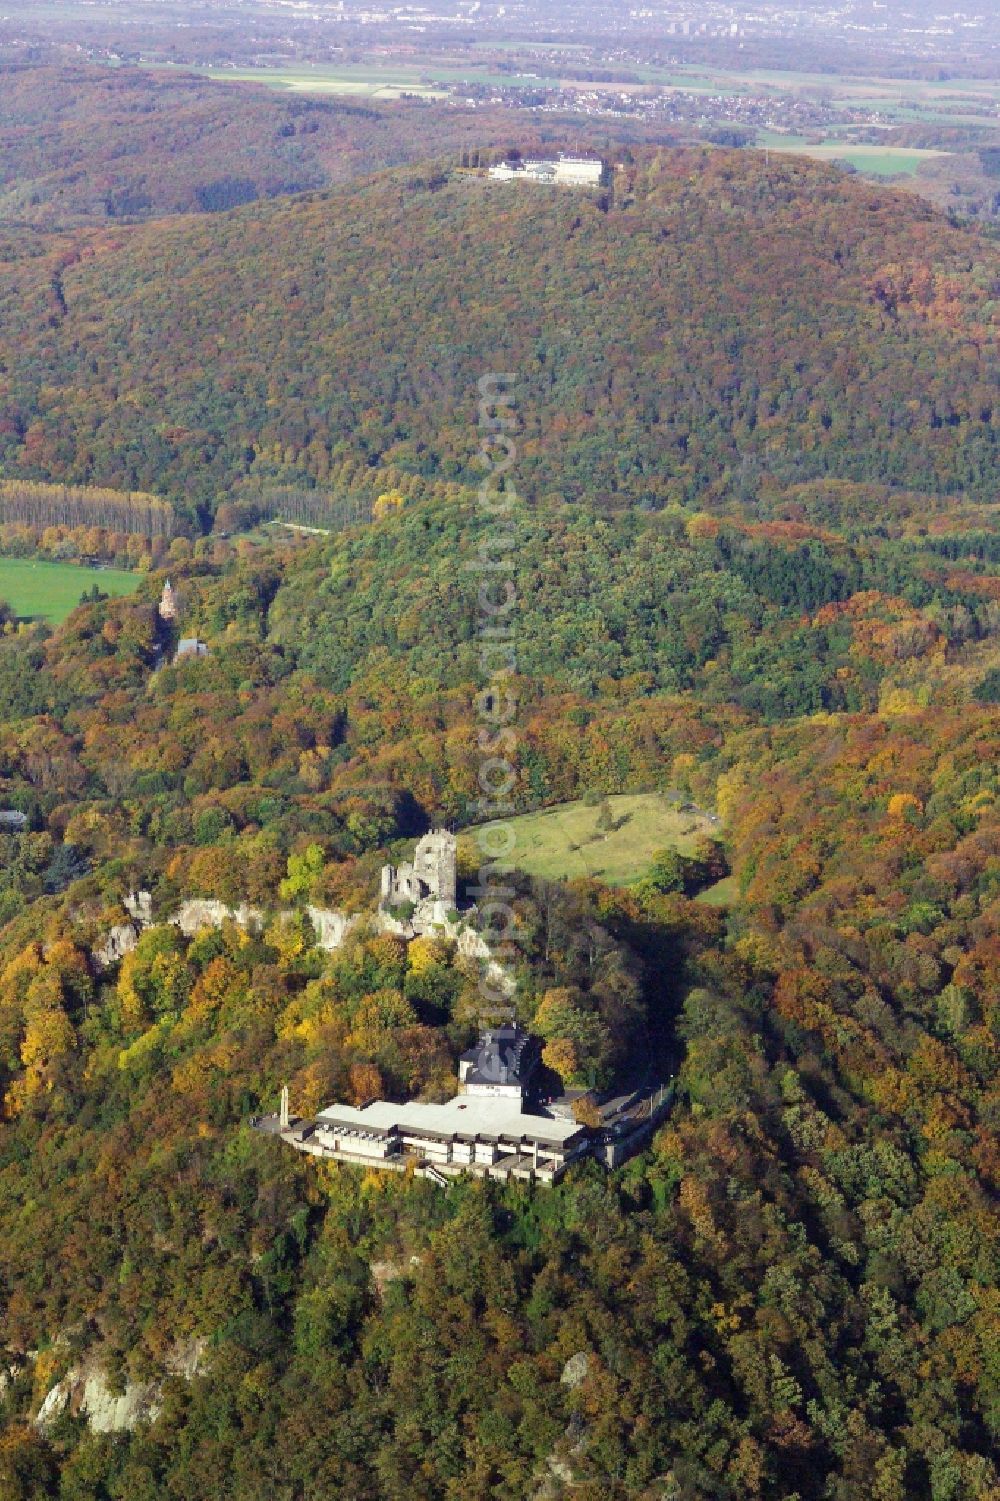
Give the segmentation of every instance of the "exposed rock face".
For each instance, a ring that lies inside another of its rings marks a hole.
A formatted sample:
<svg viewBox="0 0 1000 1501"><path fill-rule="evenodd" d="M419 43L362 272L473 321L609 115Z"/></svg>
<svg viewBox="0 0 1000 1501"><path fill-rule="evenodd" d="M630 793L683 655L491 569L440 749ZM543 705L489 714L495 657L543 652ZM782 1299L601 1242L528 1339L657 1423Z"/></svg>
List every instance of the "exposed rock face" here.
<svg viewBox="0 0 1000 1501"><path fill-rule="evenodd" d="M562 1384L574 1390L585 1380L589 1370L590 1356L586 1351L580 1351L569 1359L565 1364L560 1379Z"/></svg>
<svg viewBox="0 0 1000 1501"><path fill-rule="evenodd" d="M373 1281L380 1295L384 1294L385 1288L392 1283L410 1274L421 1265L422 1259L419 1255L411 1255L408 1264L386 1260L372 1262L370 1268Z"/></svg>
<svg viewBox="0 0 1000 1501"><path fill-rule="evenodd" d="M70 1372L47 1393L34 1419L35 1426L41 1430L46 1430L63 1412L69 1404L75 1372Z"/></svg>
<svg viewBox="0 0 1000 1501"><path fill-rule="evenodd" d="M404 922L392 917L387 911L379 910L375 919L376 930L380 933L388 933L411 940L415 935L412 924L408 922Z"/></svg>
<svg viewBox="0 0 1000 1501"><path fill-rule="evenodd" d="M34 1420L36 1427L43 1431L51 1426L68 1408L85 1416L92 1431L98 1433L132 1432L140 1423L153 1421L159 1412L159 1390L155 1383L127 1384L122 1395L112 1391L102 1371L96 1367L86 1370L74 1367L47 1393Z"/></svg>
<svg viewBox="0 0 1000 1501"><path fill-rule="evenodd" d="M384 907L380 907L376 915L375 922L378 931L390 933L409 939L434 932L445 934L452 937L456 936L457 928L454 910L438 899L426 898L417 905L408 919L395 917Z"/></svg>
<svg viewBox="0 0 1000 1501"><path fill-rule="evenodd" d="M488 944L478 932L464 923L455 936L458 953L466 957L479 959L485 962L485 977L488 981L491 989L512 996L516 988L516 981L493 957Z"/></svg>
<svg viewBox="0 0 1000 1501"><path fill-rule="evenodd" d="M204 1336L193 1336L181 1345L177 1346L167 1361L168 1368L173 1374L181 1376L186 1380L190 1381L204 1369L206 1364L206 1353L210 1344Z"/></svg>
<svg viewBox="0 0 1000 1501"><path fill-rule="evenodd" d="M119 963L124 956L135 949L138 941L138 932L134 924L128 923L114 926L110 929L101 945L93 951L92 957L95 965L99 971L103 971Z"/></svg>
<svg viewBox="0 0 1000 1501"><path fill-rule="evenodd" d="M204 899L191 899L183 904L175 916L169 920L186 936L190 936L207 927L220 928L227 920L252 933L260 933L266 924L266 913L261 909L244 903L232 908L219 901ZM308 906L306 911L314 930L317 946L326 951L333 951L342 944L347 934L359 919L336 910ZM295 915L291 910L279 914L280 920L289 921Z"/></svg>
<svg viewBox="0 0 1000 1501"><path fill-rule="evenodd" d="M493 958L486 940L459 918L455 910L456 886L455 840L451 834L440 832L425 836L418 846L413 866L383 868L383 896L374 920L377 930L410 939L423 933L440 932L455 940L460 955L484 962L484 973L493 991L512 996L516 981ZM209 898L190 898L167 920L189 938L207 928L220 928L228 921L256 935L262 932L268 919L263 909L244 903L234 906ZM135 948L142 931L154 923L151 893L141 890L129 893L122 903L132 922L115 925L91 954L96 968L103 973ZM340 947L362 916L310 905L306 909L319 949L330 953ZM401 921L387 910L392 903L387 893L400 893L397 877L404 873L404 886L410 883L418 899L410 917ZM294 913L282 912L278 917L289 921Z"/></svg>
<svg viewBox="0 0 1000 1501"><path fill-rule="evenodd" d="M350 931L360 919L332 909L321 909L310 905L306 910L315 934L317 946L324 951L332 951L341 946Z"/></svg>
<svg viewBox="0 0 1000 1501"><path fill-rule="evenodd" d="M392 934L410 940L423 934L436 931L453 940L460 955L482 961L484 976L492 993L512 997L516 989L516 979L495 959L485 939L465 921L449 921L442 905L424 902L410 918L405 921L395 918L384 908L379 909L375 921L378 931ZM436 920L428 919L428 910L433 907L441 908Z"/></svg>
<svg viewBox="0 0 1000 1501"><path fill-rule="evenodd" d="M243 903L236 907L230 907L219 901L207 899L193 899L184 903L170 921L187 937L192 937L204 928L221 928L228 920L250 932L259 933L263 928L266 916L262 910Z"/></svg>
<svg viewBox="0 0 1000 1501"><path fill-rule="evenodd" d="M35 1426L43 1431L54 1423L67 1409L86 1418L92 1432L105 1434L131 1432L141 1424L154 1422L161 1409L162 1393L159 1382L126 1383L124 1391L119 1394L112 1390L100 1365L92 1358L86 1364L72 1368L46 1395L34 1419ZM195 1337L175 1348L165 1364L172 1374L191 1380L203 1369L208 1342L204 1338Z"/></svg>
<svg viewBox="0 0 1000 1501"><path fill-rule="evenodd" d="M140 1423L154 1421L160 1410L158 1387L153 1383L127 1384L123 1394L115 1395L110 1389L102 1373L97 1369L84 1377L80 1399L80 1410L86 1417L91 1430L96 1433L116 1433L133 1431Z"/></svg>
<svg viewBox="0 0 1000 1501"><path fill-rule="evenodd" d="M206 928L221 928L228 920L255 934L261 932L266 922L264 910L243 903L233 908L220 901L196 897L183 903L176 914L167 920L189 938ZM99 972L110 968L135 948L141 931L153 924L152 898L150 892L138 891L125 896L123 904L132 921L112 928L91 955ZM318 948L332 952L343 943L347 935L360 918L334 910L311 906L306 909L314 930ZM290 912L280 914L286 921L294 915Z"/></svg>
<svg viewBox="0 0 1000 1501"><path fill-rule="evenodd" d="M142 927L152 925L153 920L152 909L152 896L150 892L141 890L128 894L124 899L123 904L130 917Z"/></svg>

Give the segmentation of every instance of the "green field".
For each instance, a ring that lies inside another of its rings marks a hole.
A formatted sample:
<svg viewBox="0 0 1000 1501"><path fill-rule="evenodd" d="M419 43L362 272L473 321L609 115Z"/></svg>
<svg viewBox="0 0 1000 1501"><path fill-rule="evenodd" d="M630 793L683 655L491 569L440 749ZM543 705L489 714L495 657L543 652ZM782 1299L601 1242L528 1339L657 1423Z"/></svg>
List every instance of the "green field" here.
<svg viewBox="0 0 1000 1501"><path fill-rule="evenodd" d="M445 98L448 94L429 83L423 70L401 66L382 67L361 65L336 68L304 63L292 68L209 68L202 70L211 80L225 82L254 82L276 89L317 94L338 94L380 99L396 99L405 94L418 95L423 98Z"/></svg>
<svg viewBox="0 0 1000 1501"><path fill-rule="evenodd" d="M949 154L940 150L829 142L820 145L794 144L770 144L771 150L808 156L816 160L847 162L863 173L882 176L913 175L924 161Z"/></svg>
<svg viewBox="0 0 1000 1501"><path fill-rule="evenodd" d="M96 586L104 593L115 597L134 592L140 581L139 575L112 569L94 569L76 565L0 557L0 596L21 619L44 618L54 623L60 622L79 604L82 594Z"/></svg>
<svg viewBox="0 0 1000 1501"><path fill-rule="evenodd" d="M736 875L729 875L702 891L696 896L695 900L709 906L724 908L735 904L739 896L739 883Z"/></svg>
<svg viewBox="0 0 1000 1501"><path fill-rule="evenodd" d="M605 835L597 827L599 808L576 800L545 811L523 815L508 821L516 835L516 844L508 859L515 867L531 875L554 880L594 876L611 885L624 885L643 876L657 853L669 846L689 855L700 835L718 834L718 826L698 812L683 812L659 793L612 796L609 800L614 824L621 825Z"/></svg>

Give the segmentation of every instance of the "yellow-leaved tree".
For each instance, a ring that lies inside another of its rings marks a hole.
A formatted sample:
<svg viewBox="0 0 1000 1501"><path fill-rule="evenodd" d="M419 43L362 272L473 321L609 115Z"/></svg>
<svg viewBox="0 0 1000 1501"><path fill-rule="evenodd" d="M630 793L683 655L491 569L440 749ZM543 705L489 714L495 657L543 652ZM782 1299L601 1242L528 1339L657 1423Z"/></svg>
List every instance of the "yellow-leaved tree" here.
<svg viewBox="0 0 1000 1501"><path fill-rule="evenodd" d="M542 1060L545 1065L559 1075L565 1086L574 1077L578 1069L578 1059L575 1044L567 1037L558 1037L547 1043L542 1052Z"/></svg>
<svg viewBox="0 0 1000 1501"><path fill-rule="evenodd" d="M373 507L373 514L376 520L381 520L389 515L397 512L405 506L405 498L399 490L393 489L382 493L377 498Z"/></svg>

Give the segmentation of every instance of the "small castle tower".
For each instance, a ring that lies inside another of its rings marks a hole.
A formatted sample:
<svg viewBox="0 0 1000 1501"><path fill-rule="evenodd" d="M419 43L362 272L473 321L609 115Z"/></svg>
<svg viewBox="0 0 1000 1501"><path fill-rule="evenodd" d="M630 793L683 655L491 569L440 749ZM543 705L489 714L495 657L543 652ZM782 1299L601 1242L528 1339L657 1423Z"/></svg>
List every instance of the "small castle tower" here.
<svg viewBox="0 0 1000 1501"><path fill-rule="evenodd" d="M158 613L161 620L168 623L176 620L178 612L177 601L169 578L164 585L158 608Z"/></svg>
<svg viewBox="0 0 1000 1501"><path fill-rule="evenodd" d="M457 861L456 842L454 837L448 830L436 830L422 837L416 847L413 867L416 875L428 889L430 896L454 908L457 898Z"/></svg>

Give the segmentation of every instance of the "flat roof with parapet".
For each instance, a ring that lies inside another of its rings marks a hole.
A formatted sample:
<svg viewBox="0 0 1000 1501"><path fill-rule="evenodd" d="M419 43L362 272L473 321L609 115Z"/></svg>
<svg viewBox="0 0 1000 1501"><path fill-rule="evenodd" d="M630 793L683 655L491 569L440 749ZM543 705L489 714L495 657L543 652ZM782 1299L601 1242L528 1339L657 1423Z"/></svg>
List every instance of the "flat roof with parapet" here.
<svg viewBox="0 0 1000 1501"><path fill-rule="evenodd" d="M374 1102L360 1109L336 1103L319 1112L316 1119L318 1125L342 1126L384 1135L396 1130L423 1134L438 1138L447 1137L525 1140L555 1147L563 1147L585 1129L575 1121L553 1119L521 1112L516 1101L486 1096L458 1096L444 1104Z"/></svg>

